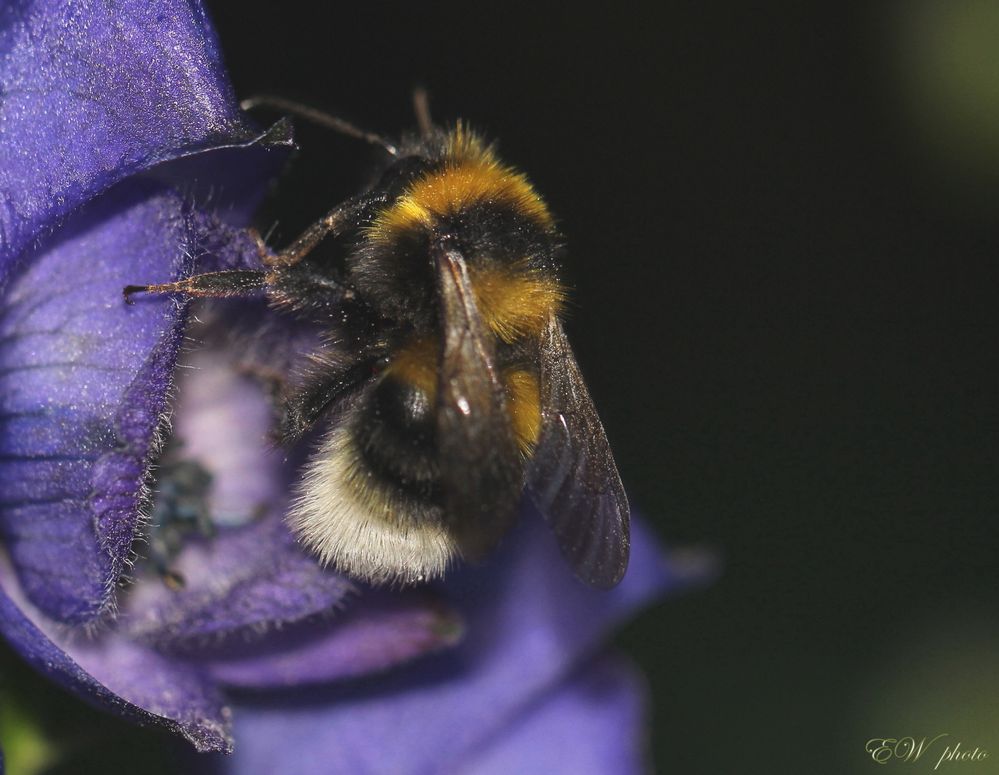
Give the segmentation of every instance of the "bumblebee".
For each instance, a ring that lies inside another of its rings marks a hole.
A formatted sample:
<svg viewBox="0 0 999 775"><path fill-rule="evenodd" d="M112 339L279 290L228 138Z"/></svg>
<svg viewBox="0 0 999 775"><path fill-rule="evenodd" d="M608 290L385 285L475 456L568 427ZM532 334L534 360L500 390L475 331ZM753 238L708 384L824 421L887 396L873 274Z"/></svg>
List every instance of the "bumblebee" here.
<svg viewBox="0 0 999 775"><path fill-rule="evenodd" d="M563 241L550 211L524 174L500 161L493 146L459 122L445 129L432 124L424 103L416 102L420 131L397 145L330 116L277 98L258 98L252 103L299 114L381 146L390 157L373 185L335 207L286 248L273 254L258 237L263 269L212 272L168 284L127 286L124 293L186 294L193 297L236 297L263 292L276 309L308 318L328 332L329 350L309 356L310 376L281 398L281 437L290 445L319 424L322 438L304 469L287 518L299 540L325 564L370 583L413 583L439 577L458 559L476 561L492 550L515 522L525 490L553 530L563 554L581 580L596 587L614 587L625 573L629 554L629 508L611 450L559 319L567 294L558 277ZM339 261L313 249L324 240L340 241L344 254Z"/></svg>

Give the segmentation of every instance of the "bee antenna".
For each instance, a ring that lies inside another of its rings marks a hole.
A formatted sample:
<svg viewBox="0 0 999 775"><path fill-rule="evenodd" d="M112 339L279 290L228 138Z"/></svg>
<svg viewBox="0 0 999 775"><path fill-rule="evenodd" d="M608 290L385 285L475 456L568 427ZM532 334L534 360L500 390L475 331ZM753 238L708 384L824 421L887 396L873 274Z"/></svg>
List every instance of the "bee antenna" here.
<svg viewBox="0 0 999 775"><path fill-rule="evenodd" d="M241 101L240 106L242 110L247 111L262 108L290 113L345 135L359 139L382 148L392 156L399 156L398 148L380 135L362 129L341 118L304 104L273 95L256 95Z"/></svg>
<svg viewBox="0 0 999 775"><path fill-rule="evenodd" d="M426 88L421 85L414 88L412 98L414 111L418 127L422 137L425 139L431 135L433 126L430 112L429 101L429 97Z"/></svg>

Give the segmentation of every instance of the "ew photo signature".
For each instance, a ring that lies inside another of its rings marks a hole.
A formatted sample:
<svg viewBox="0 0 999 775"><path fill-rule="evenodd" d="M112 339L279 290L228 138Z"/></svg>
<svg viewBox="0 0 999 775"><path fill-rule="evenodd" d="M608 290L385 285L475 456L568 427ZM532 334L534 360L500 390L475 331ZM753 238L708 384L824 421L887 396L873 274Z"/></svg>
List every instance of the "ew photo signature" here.
<svg viewBox="0 0 999 775"><path fill-rule="evenodd" d="M951 741L954 737L948 733L943 733L931 738L906 736L895 738L873 738L867 741L865 749L873 761L882 765L894 762L916 764L925 756L928 763L933 763L933 770L939 770L943 764L981 762L991 757L989 751L979 746L971 747L960 741Z"/></svg>

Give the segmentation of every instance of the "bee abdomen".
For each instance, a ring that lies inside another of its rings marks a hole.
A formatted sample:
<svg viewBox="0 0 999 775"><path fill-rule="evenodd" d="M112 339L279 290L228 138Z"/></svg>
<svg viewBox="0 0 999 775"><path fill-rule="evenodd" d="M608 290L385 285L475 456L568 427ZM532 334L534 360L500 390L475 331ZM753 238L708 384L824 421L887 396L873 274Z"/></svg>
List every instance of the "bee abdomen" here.
<svg viewBox="0 0 999 775"><path fill-rule="evenodd" d="M440 503L439 481L440 473L436 455L437 442L436 416L432 402L432 396L415 384L405 382L388 373L372 392L369 399L359 411L351 429L361 459L387 487L396 487L414 498L433 504Z"/></svg>
<svg viewBox="0 0 999 775"><path fill-rule="evenodd" d="M321 562L349 575L373 583L416 583L441 576L460 553L437 496L437 470L418 433L407 435L401 426L383 422L387 416L381 413L373 423L378 386L356 398L343 415L344 421L332 428L307 467L289 513L289 523L304 545L318 556ZM404 454L392 458L393 452L406 448L406 438L412 443Z"/></svg>

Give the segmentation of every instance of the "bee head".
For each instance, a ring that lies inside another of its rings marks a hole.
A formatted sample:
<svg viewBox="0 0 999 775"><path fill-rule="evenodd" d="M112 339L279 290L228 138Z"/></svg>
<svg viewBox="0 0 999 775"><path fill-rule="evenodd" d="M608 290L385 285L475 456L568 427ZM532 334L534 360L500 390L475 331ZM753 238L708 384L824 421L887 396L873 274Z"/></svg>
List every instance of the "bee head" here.
<svg viewBox="0 0 999 775"><path fill-rule="evenodd" d="M499 288L495 278L521 276L554 276L554 262L561 242L546 205L522 173L501 163L490 146L460 124L449 130L434 130L412 149L412 153L393 162L384 173L380 184L387 202L361 231L361 242L347 262L353 284L370 305L384 317L425 332L439 321L435 262L430 258L436 245L460 252L474 279L486 276L492 289Z"/></svg>

